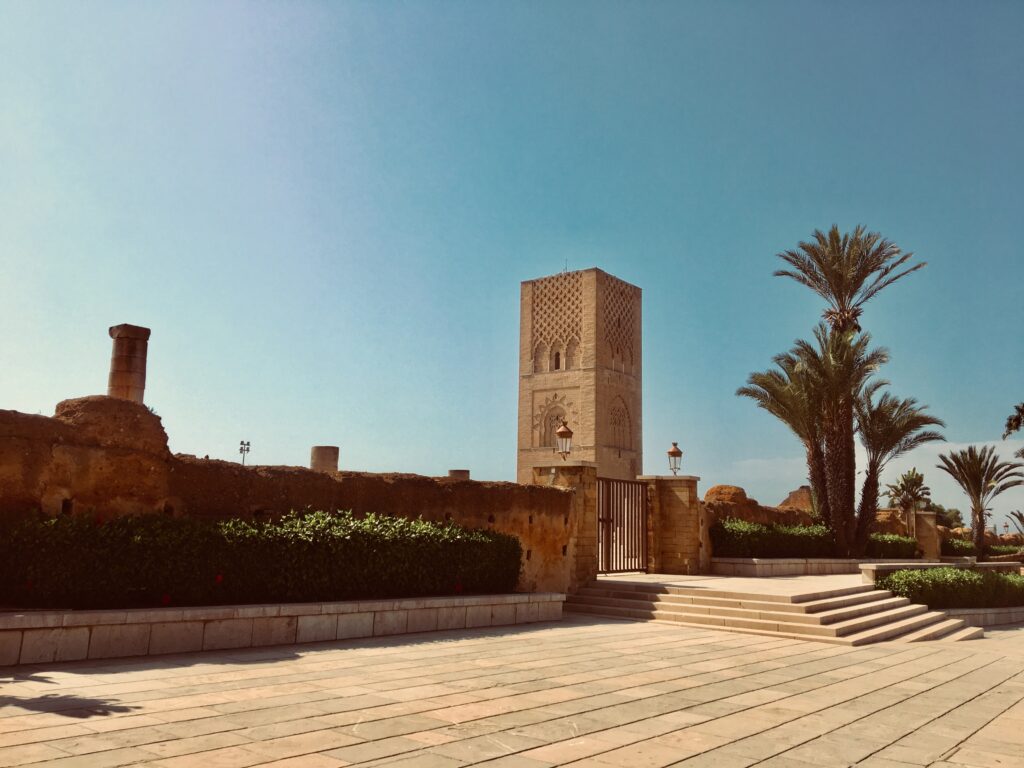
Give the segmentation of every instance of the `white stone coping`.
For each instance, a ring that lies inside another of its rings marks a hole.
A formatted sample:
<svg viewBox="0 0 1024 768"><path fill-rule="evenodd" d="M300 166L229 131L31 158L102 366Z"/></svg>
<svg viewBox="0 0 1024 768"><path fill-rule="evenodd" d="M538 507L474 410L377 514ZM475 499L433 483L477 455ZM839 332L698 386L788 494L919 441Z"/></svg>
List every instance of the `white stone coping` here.
<svg viewBox="0 0 1024 768"><path fill-rule="evenodd" d="M92 659L156 655L334 641L434 631L510 625L561 620L564 593L531 593L312 603L89 611L61 611L47 610L0 613L0 667Z"/></svg>
<svg viewBox="0 0 1024 768"><path fill-rule="evenodd" d="M908 563L922 563L921 559L894 560L843 558L747 558L713 557L711 562L716 563L743 564L757 565L818 563L823 564L839 564Z"/></svg>
<svg viewBox="0 0 1024 768"><path fill-rule="evenodd" d="M970 626L987 627L1011 624L1024 623L1024 606L1013 606L1011 607L983 608L974 608L940 609L952 618L960 619Z"/></svg>

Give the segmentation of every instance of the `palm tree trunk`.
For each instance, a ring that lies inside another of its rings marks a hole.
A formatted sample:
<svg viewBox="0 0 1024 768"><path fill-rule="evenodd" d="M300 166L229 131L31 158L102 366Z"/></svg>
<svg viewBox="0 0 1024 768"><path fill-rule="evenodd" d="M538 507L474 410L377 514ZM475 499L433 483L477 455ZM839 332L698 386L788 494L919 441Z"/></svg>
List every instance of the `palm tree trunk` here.
<svg viewBox="0 0 1024 768"><path fill-rule="evenodd" d="M972 536L978 562L983 562L985 558L985 521L984 508L979 502L972 505Z"/></svg>
<svg viewBox="0 0 1024 768"><path fill-rule="evenodd" d="M840 406L826 433L826 454L825 459L826 479L832 526L836 539L836 556L849 557L856 533L855 494L855 451L852 407Z"/></svg>
<svg viewBox="0 0 1024 768"><path fill-rule="evenodd" d="M830 528L832 527L832 517L828 498L825 463L825 451L820 441L814 440L807 449L807 461L813 502L815 510L825 525Z"/></svg>
<svg viewBox="0 0 1024 768"><path fill-rule="evenodd" d="M864 481L857 516L857 527L853 550L854 556L859 558L864 557L872 531L875 526L877 518L880 468L875 462L869 462Z"/></svg>

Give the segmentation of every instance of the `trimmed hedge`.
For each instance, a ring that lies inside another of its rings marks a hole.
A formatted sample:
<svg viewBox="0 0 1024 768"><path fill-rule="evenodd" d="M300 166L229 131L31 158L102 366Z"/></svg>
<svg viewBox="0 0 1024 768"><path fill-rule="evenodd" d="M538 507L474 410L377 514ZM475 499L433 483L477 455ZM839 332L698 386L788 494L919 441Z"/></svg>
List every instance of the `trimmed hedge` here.
<svg viewBox="0 0 1024 768"><path fill-rule="evenodd" d="M215 522L153 515L121 518L101 524L77 515L34 520L0 533L0 604L24 607L96 608L322 601L513 591L519 575L522 549L517 537L501 533L383 515L354 516L351 512L290 514L274 522L225 521Z"/></svg>
<svg viewBox="0 0 1024 768"><path fill-rule="evenodd" d="M832 558L834 550L834 541L831 533L825 525L793 526L774 524L768 525L749 522L734 518L727 518L716 523L710 530L713 557L755 558ZM916 557L917 543L915 539L891 534L872 534L868 543L867 558L882 558L909 559Z"/></svg>
<svg viewBox="0 0 1024 768"><path fill-rule="evenodd" d="M896 571L878 580L875 587L933 608L978 608L1024 606L1024 576L953 568L934 568L936 569Z"/></svg>
<svg viewBox="0 0 1024 768"><path fill-rule="evenodd" d="M976 556L976 550L972 542L964 539L954 538L949 538L941 541L941 554L945 556ZM1016 554L1021 551L1021 547L1014 545L990 545L985 548L986 554L991 555L999 555Z"/></svg>

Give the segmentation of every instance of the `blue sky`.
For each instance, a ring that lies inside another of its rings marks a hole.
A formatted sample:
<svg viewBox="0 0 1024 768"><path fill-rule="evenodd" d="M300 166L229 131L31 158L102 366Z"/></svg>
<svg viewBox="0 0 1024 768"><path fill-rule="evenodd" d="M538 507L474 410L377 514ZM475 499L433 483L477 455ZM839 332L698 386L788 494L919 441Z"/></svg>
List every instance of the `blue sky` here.
<svg viewBox="0 0 1024 768"><path fill-rule="evenodd" d="M243 437L258 463L306 464L311 444L339 444L344 468L435 474L466 466L480 479L514 478L519 281L569 269L599 267L644 288L645 471L660 472L671 439L685 449L684 468L710 484L739 484L764 503L776 503L805 477L800 446L778 422L733 394L748 375L812 330L822 305L808 290L773 276L777 254L820 228L866 224L929 263L867 305L864 325L893 355L885 374L897 394L917 397L947 422L950 443L997 441L1013 404L1024 399L1021 221L1024 208L1024 4L1013 2L601 2L61 3L0 1L0 364L0 407L47 414L64 397L104 392L112 324L128 322L152 327L147 400L164 419L174 451L232 459ZM962 495L935 470L934 448L897 463L886 478L915 463L945 505L965 507ZM996 511L1024 508L1024 492L1001 496ZM1007 459L1021 441L998 443Z"/></svg>

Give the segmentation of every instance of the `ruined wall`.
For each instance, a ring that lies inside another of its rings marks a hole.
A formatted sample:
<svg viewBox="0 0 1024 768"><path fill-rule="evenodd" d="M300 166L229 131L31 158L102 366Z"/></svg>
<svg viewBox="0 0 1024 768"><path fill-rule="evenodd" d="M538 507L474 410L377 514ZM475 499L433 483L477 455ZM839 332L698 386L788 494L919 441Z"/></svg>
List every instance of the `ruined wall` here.
<svg viewBox="0 0 1024 768"><path fill-rule="evenodd" d="M810 511L794 507L766 507L759 504L756 500L748 498L744 490L737 486L719 485L711 488L705 493L703 504L709 527L719 520L730 518L736 518L750 522L764 524L809 525L814 522Z"/></svg>
<svg viewBox="0 0 1024 768"><path fill-rule="evenodd" d="M271 516L302 509L352 510L358 513L376 512L437 521L451 520L471 528L488 528L516 535L522 543L524 555L521 590L565 592L572 582L571 541L581 510L573 491L560 488L425 477L417 475L319 472L297 467L242 466L235 463L170 454L160 419L141 404L113 398L97 396L60 402L53 419L0 410L0 521L31 514L86 514L105 519L129 514L162 513L212 518Z"/></svg>

